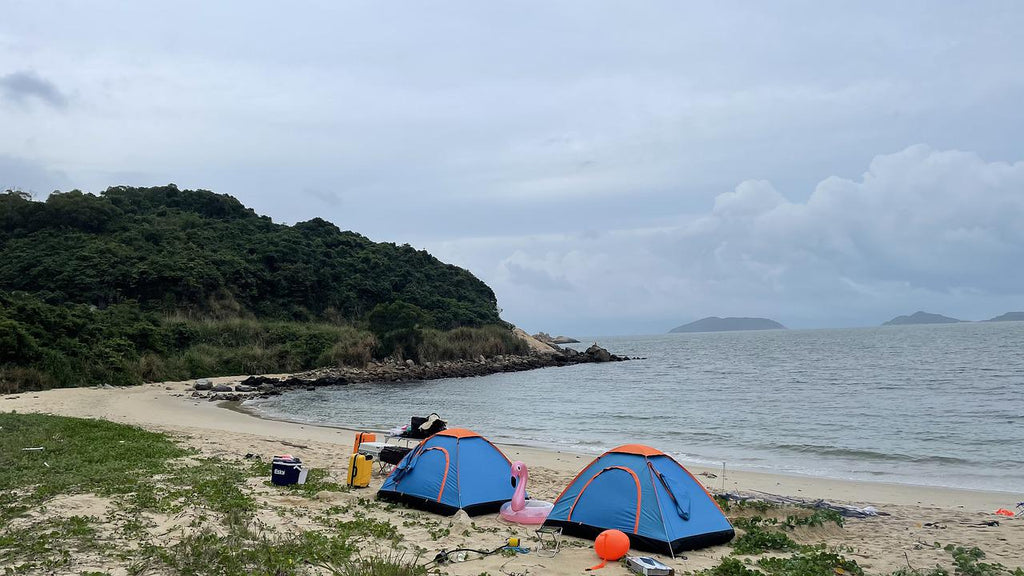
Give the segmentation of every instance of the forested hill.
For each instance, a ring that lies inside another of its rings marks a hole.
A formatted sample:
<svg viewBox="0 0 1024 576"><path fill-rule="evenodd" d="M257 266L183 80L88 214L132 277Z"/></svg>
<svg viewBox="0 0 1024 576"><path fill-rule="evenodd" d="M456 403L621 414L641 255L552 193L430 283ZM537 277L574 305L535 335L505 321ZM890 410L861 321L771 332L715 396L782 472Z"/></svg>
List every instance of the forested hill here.
<svg viewBox="0 0 1024 576"><path fill-rule="evenodd" d="M42 203L15 192L0 194L0 290L34 292L50 303L74 302L101 307L134 300L146 311L183 312L215 317L240 316L283 320L362 319L378 304L401 300L427 311L431 326L442 329L500 323L493 290L464 269L443 263L426 252L387 243L376 243L318 218L291 226L277 224L241 204L236 198L201 190L182 190L172 185L150 188L113 187L98 196L75 191L52 194Z"/></svg>
<svg viewBox="0 0 1024 576"><path fill-rule="evenodd" d="M372 360L389 358L418 362L443 361L526 353L527 347L500 318L493 291L469 272L405 245L376 243L318 218L291 226L276 224L229 196L168 186L151 188L113 187L98 196L79 192L53 193L42 203L18 192L0 193L0 393L59 386L114 385L226 375L294 372L323 366L364 366Z"/></svg>

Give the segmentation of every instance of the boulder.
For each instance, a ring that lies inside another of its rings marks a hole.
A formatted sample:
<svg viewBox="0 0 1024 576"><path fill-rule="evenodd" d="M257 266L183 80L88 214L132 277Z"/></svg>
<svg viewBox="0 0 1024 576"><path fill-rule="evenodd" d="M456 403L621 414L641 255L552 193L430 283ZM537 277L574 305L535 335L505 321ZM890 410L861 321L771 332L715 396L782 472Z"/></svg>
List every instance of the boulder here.
<svg viewBox="0 0 1024 576"><path fill-rule="evenodd" d="M612 360L612 355L605 349L595 344L585 350L585 354L591 358L594 362L607 362Z"/></svg>
<svg viewBox="0 0 1024 576"><path fill-rule="evenodd" d="M234 390L237 392L252 392L256 391L256 387L240 384L235 386Z"/></svg>
<svg viewBox="0 0 1024 576"><path fill-rule="evenodd" d="M208 379L197 379L194 384L194 390L212 390L213 386L212 382Z"/></svg>
<svg viewBox="0 0 1024 576"><path fill-rule="evenodd" d="M210 389L214 392L232 392L233 390L231 386L226 384L217 384Z"/></svg>

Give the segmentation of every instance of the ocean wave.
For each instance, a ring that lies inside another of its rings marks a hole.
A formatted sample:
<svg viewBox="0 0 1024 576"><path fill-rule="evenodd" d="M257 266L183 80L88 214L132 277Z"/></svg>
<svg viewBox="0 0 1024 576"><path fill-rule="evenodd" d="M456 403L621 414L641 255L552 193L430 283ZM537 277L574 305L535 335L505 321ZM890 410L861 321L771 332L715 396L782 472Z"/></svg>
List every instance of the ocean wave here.
<svg viewBox="0 0 1024 576"><path fill-rule="evenodd" d="M765 445L765 448L795 453L869 461L951 464L960 464L967 465L975 463L970 460L951 456L921 455L915 456L893 452L882 452L864 449L845 448L808 444L781 444L777 445Z"/></svg>

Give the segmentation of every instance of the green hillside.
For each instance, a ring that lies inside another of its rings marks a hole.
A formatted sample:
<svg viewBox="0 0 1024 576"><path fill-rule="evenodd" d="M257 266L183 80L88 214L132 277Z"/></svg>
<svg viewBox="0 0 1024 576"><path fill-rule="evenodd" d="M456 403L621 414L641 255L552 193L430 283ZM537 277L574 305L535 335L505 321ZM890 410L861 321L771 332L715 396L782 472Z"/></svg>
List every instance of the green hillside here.
<svg viewBox="0 0 1024 576"><path fill-rule="evenodd" d="M151 379L308 368L333 363L357 363L388 354L417 359L425 337L464 326L506 341L493 290L468 272L409 246L374 242L318 218L291 226L277 224L247 208L231 196L167 186L151 188L112 187L98 196L79 192L53 193L42 203L16 191L0 194L0 389L105 383L124 384ZM506 345L516 348L513 337Z"/></svg>

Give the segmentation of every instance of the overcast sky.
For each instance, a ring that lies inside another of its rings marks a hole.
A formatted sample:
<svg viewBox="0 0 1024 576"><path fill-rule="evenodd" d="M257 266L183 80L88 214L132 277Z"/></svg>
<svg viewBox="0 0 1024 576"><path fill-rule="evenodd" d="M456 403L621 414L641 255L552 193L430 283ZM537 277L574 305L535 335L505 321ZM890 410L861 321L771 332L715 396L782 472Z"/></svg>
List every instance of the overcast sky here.
<svg viewBox="0 0 1024 576"><path fill-rule="evenodd" d="M199 2L0 1L0 188L16 187L42 196L55 189L100 192L109 186L167 184L225 192L280 222L293 223L319 216L378 241L406 242L468 269L494 288L505 318L528 329L579 335L658 333L703 316L766 316L793 327L869 326L920 309L976 320L1024 306L1024 2L551 2Z"/></svg>

